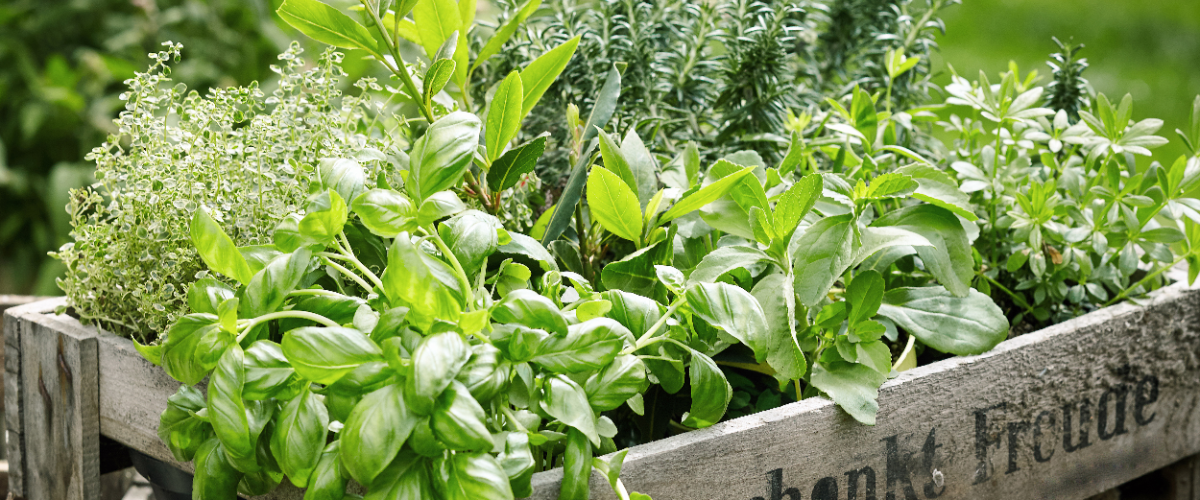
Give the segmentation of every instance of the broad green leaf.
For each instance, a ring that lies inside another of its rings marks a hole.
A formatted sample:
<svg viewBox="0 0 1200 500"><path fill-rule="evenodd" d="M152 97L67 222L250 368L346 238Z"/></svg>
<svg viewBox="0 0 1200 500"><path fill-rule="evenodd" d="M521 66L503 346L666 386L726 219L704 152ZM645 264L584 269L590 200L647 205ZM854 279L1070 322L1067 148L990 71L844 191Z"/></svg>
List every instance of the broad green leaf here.
<svg viewBox="0 0 1200 500"><path fill-rule="evenodd" d="M304 247L289 254L283 254L273 260L253 277L243 293L242 315L252 318L276 311L281 307L288 294L296 288L308 270L308 266L311 258L311 252Z"/></svg>
<svg viewBox="0 0 1200 500"><path fill-rule="evenodd" d="M865 341L854 344L857 362L868 366L884 375L890 374L892 369L891 364L891 354L888 345L878 340L873 340L869 341Z"/></svg>
<svg viewBox="0 0 1200 500"><path fill-rule="evenodd" d="M493 163L487 174L488 184L492 191L498 193L516 185L524 174L532 172L538 160L545 150L546 136L541 136L529 142L508 151Z"/></svg>
<svg viewBox="0 0 1200 500"><path fill-rule="evenodd" d="M307 486L309 477L316 466L326 445L327 427L329 423L328 411L319 397L306 388L283 407L276 421L275 429L270 440L270 449L281 469L295 486L302 488Z"/></svg>
<svg viewBox="0 0 1200 500"><path fill-rule="evenodd" d="M651 326L661 318L663 311L661 306L654 300L637 294L619 290L606 290L601 296L613 305L606 316L615 320L631 332L634 337L639 337L647 332Z"/></svg>
<svg viewBox="0 0 1200 500"><path fill-rule="evenodd" d="M203 337L222 331L216 315L204 313L194 313L180 317L172 325L161 344L161 366L171 377L188 385L196 385L206 376L213 367L205 362L201 354L209 354L197 352L197 347Z"/></svg>
<svg viewBox="0 0 1200 500"><path fill-rule="evenodd" d="M870 320L877 312L883 299L885 284L881 275L874 271L864 271L856 274L847 289L844 297L849 306L848 320L852 327L862 322Z"/></svg>
<svg viewBox="0 0 1200 500"><path fill-rule="evenodd" d="M600 439L595 426L595 417L587 399L586 392L573 381L564 375L556 375L546 378L542 388L543 392L540 398L541 409L548 415L581 432L596 446L600 446Z"/></svg>
<svg viewBox="0 0 1200 500"><path fill-rule="evenodd" d="M443 89L455 72L455 60L441 59L433 63L427 71L424 79L422 83L422 98L427 105L432 102L433 97L437 95Z"/></svg>
<svg viewBox="0 0 1200 500"><path fill-rule="evenodd" d="M893 172L884 174L874 178L861 196L855 198L870 200L903 197L910 195L917 189L918 185L910 176L900 173Z"/></svg>
<svg viewBox="0 0 1200 500"><path fill-rule="evenodd" d="M304 237L313 241L327 245L333 242L336 237L341 234L348 217L348 211L345 200L335 191L331 189L311 196L305 205L306 215L299 221L298 231Z"/></svg>
<svg viewBox="0 0 1200 500"><path fill-rule="evenodd" d="M647 148L637 133L634 127L630 127L622 140L620 150L637 182L634 190L637 195L642 209L646 208L648 203L658 190L658 168L653 156Z"/></svg>
<svg viewBox="0 0 1200 500"><path fill-rule="evenodd" d="M457 214L467 210L467 206L463 203L453 191L446 190L434 193L422 202L417 212L417 226L426 226L443 218Z"/></svg>
<svg viewBox="0 0 1200 500"><path fill-rule="evenodd" d="M553 373L572 373L597 370L609 364L620 351L627 338L632 338L632 334L621 324L609 318L595 318L569 327L567 335L552 335L543 339L532 362Z"/></svg>
<svg viewBox="0 0 1200 500"><path fill-rule="evenodd" d="M190 239L206 266L213 271L231 278L243 284L248 284L253 274L247 262L229 237L203 207L194 212L190 227Z"/></svg>
<svg viewBox="0 0 1200 500"><path fill-rule="evenodd" d="M638 180L629 164L629 163L619 145L607 134L601 131L598 135L599 141L599 147L603 161L603 168L614 174L621 179L630 190L636 195L638 192ZM590 179L589 180L589 195L590 193ZM639 214L641 210L639 205Z"/></svg>
<svg viewBox="0 0 1200 500"><path fill-rule="evenodd" d="M593 218L607 230L620 237L637 243L641 241L642 225L642 215L637 196L621 178L606 169L598 168L592 170L587 183L589 205Z"/></svg>
<svg viewBox="0 0 1200 500"><path fill-rule="evenodd" d="M242 391L245 380L244 371L244 351L236 344L226 350L220 359L209 381L207 399L207 408L214 431L233 466L243 472L255 472L262 465L257 463L255 450L259 436L269 419L274 408L274 404L257 401L245 401L242 396Z"/></svg>
<svg viewBox="0 0 1200 500"><path fill-rule="evenodd" d="M803 136L800 130L796 130L792 132L788 148L783 159L778 167L780 174L785 176L795 170L801 163L804 158Z"/></svg>
<svg viewBox="0 0 1200 500"><path fill-rule="evenodd" d="M536 463L530 445L529 434L522 432L511 432L506 437L504 450L496 458L507 475L515 498L525 498L531 496L533 492L531 484L532 476L536 469Z"/></svg>
<svg viewBox="0 0 1200 500"><path fill-rule="evenodd" d="M873 255L899 247L904 247L904 251L901 255L912 254L916 247L929 247L933 245L930 241L919 234L904 228L888 226L873 226L861 229L860 245L854 249L849 267L854 267L863 262Z"/></svg>
<svg viewBox="0 0 1200 500"><path fill-rule="evenodd" d="M430 472L429 461L425 458L410 450L403 450L398 454L396 459L384 470L370 486L368 494L363 500L397 500L438 498Z"/></svg>
<svg viewBox="0 0 1200 500"><path fill-rule="evenodd" d="M281 344L282 351L299 376L316 383L328 385L333 383L362 364L382 360L382 350L364 334L354 329L341 327L301 327L284 334Z"/></svg>
<svg viewBox="0 0 1200 500"><path fill-rule="evenodd" d="M683 198L659 217L659 223L663 224L701 208L725 196L747 176L752 175L755 167L745 167L718 180Z"/></svg>
<svg viewBox="0 0 1200 500"><path fill-rule="evenodd" d="M218 500L236 498L238 493L237 487L242 475L231 463L219 440L214 437L205 442L195 454L195 464L194 477L192 485L192 499L197 500Z"/></svg>
<svg viewBox="0 0 1200 500"><path fill-rule="evenodd" d="M458 453L435 459L434 486L442 500L513 500L513 494L505 471L491 454L484 452L477 453Z"/></svg>
<svg viewBox="0 0 1200 500"><path fill-rule="evenodd" d="M782 195L775 208L774 220L776 236L784 242L790 241L793 234L798 225L809 212L820 198L823 190L823 176L811 174L802 178Z"/></svg>
<svg viewBox="0 0 1200 500"><path fill-rule="evenodd" d="M322 185L326 189L331 189L337 192L345 200L355 200L365 189L365 172L360 163L352 159L336 158L322 158L318 165L318 169Z"/></svg>
<svg viewBox="0 0 1200 500"><path fill-rule="evenodd" d="M540 99L545 92L567 65L575 51L581 36L577 36L538 57L521 71L520 76L523 85L524 95L521 112L523 116L527 115ZM602 122L588 125L603 126Z"/></svg>
<svg viewBox="0 0 1200 500"><path fill-rule="evenodd" d="M496 31L477 55L475 60L471 67L471 71L475 70L484 62L492 56L498 53L504 45L512 36L523 22L540 7L542 0L529 0L526 4L522 6L518 13Z"/></svg>
<svg viewBox="0 0 1200 500"><path fill-rule="evenodd" d="M430 416L430 426L435 436L447 449L459 451L490 451L493 446L492 436L486 425L487 416L483 409L462 384L455 380L438 398L436 408Z"/></svg>
<svg viewBox="0 0 1200 500"><path fill-rule="evenodd" d="M501 364L501 351L493 345L484 343L471 346L472 354L469 361L456 376L456 380L462 383L477 401L487 402L493 398L500 389L507 387L510 371L510 364L507 359Z"/></svg>
<svg viewBox="0 0 1200 500"><path fill-rule="evenodd" d="M218 306L227 299L235 297L234 291L222 282L209 276L193 282L188 289L188 306L192 313L203 313L216 314Z"/></svg>
<svg viewBox="0 0 1200 500"><path fill-rule="evenodd" d="M260 340L246 347L244 363L245 381L242 394L245 399L256 400L268 399L282 393L293 391L292 387L299 385L299 381L292 366L284 356L280 345L268 340Z"/></svg>
<svg viewBox="0 0 1200 500"><path fill-rule="evenodd" d="M682 191L687 191L698 182L698 174L700 160L698 148L694 142L689 141L685 147L673 160L663 167L661 174L661 180L666 186L676 188Z"/></svg>
<svg viewBox="0 0 1200 500"><path fill-rule="evenodd" d="M826 295L834 283L850 265L852 254L853 230L852 232L853 215L847 214L823 219L809 227L799 236L792 254L795 291L803 305L810 307L817 305Z"/></svg>
<svg viewBox="0 0 1200 500"><path fill-rule="evenodd" d="M342 454L341 461L349 475L361 484L370 484L394 459L420 419L406 408L406 399L402 395L403 389L397 384L391 384L366 395L354 408L345 422L339 438L341 445L347 452Z"/></svg>
<svg viewBox="0 0 1200 500"><path fill-rule="evenodd" d="M970 243L959 219L950 211L942 207L931 205L916 205L887 213L875 221L872 225L902 228L920 235L930 242L932 246L915 246L917 252L928 271L956 297L966 297L970 288L970 284L974 278L974 260Z"/></svg>
<svg viewBox="0 0 1200 500"><path fill-rule="evenodd" d="M214 436L211 424L195 415L206 408L205 396L197 389L189 385L182 385L168 400L167 409L161 414L157 431L159 438L168 446L176 460L184 462L192 460L201 446L210 438Z"/></svg>
<svg viewBox="0 0 1200 500"><path fill-rule="evenodd" d="M436 399L453 381L469 359L471 352L468 345L457 332L447 331L427 336L414 351L411 359L412 373L405 381L404 396L410 410L419 415L427 415L434 410Z"/></svg>
<svg viewBox="0 0 1200 500"><path fill-rule="evenodd" d="M240 254L245 258L253 273L259 272L273 259L284 253L278 249L275 245L251 245L237 248ZM193 311L196 312L205 312L203 311Z"/></svg>
<svg viewBox="0 0 1200 500"><path fill-rule="evenodd" d="M705 256L692 272L688 279L688 284L707 283L716 282L721 276L730 271L749 267L764 262L774 262L769 255L755 248L740 246L731 246L719 248Z"/></svg>
<svg viewBox="0 0 1200 500"><path fill-rule="evenodd" d="M886 293L879 314L891 320L927 345L942 352L960 355L980 354L989 350L1007 337L1009 324L1001 309L986 295L971 289L967 297L955 297L941 286L931 287L904 287L891 290Z"/></svg>
<svg viewBox="0 0 1200 500"><path fill-rule="evenodd" d="M364 193L353 200L351 207L362 223L374 234L386 238L394 238L402 232L416 230L416 210L410 200L402 194L393 190L379 189L372 189Z"/></svg>
<svg viewBox="0 0 1200 500"><path fill-rule="evenodd" d="M607 264L602 270L601 279L604 287L610 290L621 290L657 299L660 290L665 294L665 288L658 281L654 266L668 263L672 255L673 243L672 239L666 239L656 244L642 249L628 255L620 261Z"/></svg>
<svg viewBox="0 0 1200 500"><path fill-rule="evenodd" d="M584 433L575 429L568 429L567 434L567 440L563 457L563 477L558 496L559 500L588 500L590 496L589 481L592 469L593 447Z"/></svg>
<svg viewBox="0 0 1200 500"><path fill-rule="evenodd" d="M908 175L917 182L918 186L913 196L929 203L943 207L970 221L974 221L978 219L972 210L968 195L963 193L954 179L944 172L930 165L924 164L916 164L897 169L897 172Z"/></svg>
<svg viewBox="0 0 1200 500"><path fill-rule="evenodd" d="M341 440L328 444L318 458L315 468L310 474L303 500L341 500L345 494L348 476L343 467L339 452Z"/></svg>
<svg viewBox="0 0 1200 500"><path fill-rule="evenodd" d="M524 256L532 260L545 270L555 271L559 270L557 263L553 255L534 238L518 233L510 233L511 240L509 243L502 245L497 249L497 253L507 255Z"/></svg>
<svg viewBox="0 0 1200 500"><path fill-rule="evenodd" d="M838 360L828 364L822 363L814 363L810 380L813 386L830 396L845 411L861 423L868 425L875 425L877 409L878 387L887 379L886 375L866 365L846 362Z"/></svg>
<svg viewBox="0 0 1200 500"><path fill-rule="evenodd" d="M645 364L640 358L634 355L622 355L614 358L610 364L588 378L584 387L588 397L589 404L597 411L609 411L617 408L630 398L637 394L641 394L648 386L647 371Z"/></svg>
<svg viewBox="0 0 1200 500"><path fill-rule="evenodd" d="M616 109L621 88L621 74L614 65L608 72L605 82L595 100L595 104L584 127L583 137L579 143L587 145L573 167L566 185L540 239L543 244L548 246L562 234L570 223L583 192L588 175L588 167L592 162L592 139L596 137L597 130L604 128Z"/></svg>
<svg viewBox="0 0 1200 500"><path fill-rule="evenodd" d="M807 368L805 357L795 337L794 315L795 303L792 285L784 274L777 273L764 278L754 287L752 294L762 307L767 326L766 341L766 361L776 373L777 378L783 380L796 380L803 376Z"/></svg>
<svg viewBox="0 0 1200 500"><path fill-rule="evenodd" d="M381 277L384 293L394 306L407 305L411 311L430 319L435 318L454 320L458 318L462 308L459 297L462 293L439 280L437 270L430 266L436 266L448 269L445 264L431 257L427 258L425 253L414 246L408 238L403 235L395 239L388 253L388 265Z"/></svg>
<svg viewBox="0 0 1200 500"><path fill-rule="evenodd" d="M469 278L479 271L481 264L499 247L498 231L504 229L501 221L494 216L475 210L470 210L457 215L439 225L438 230L441 237L464 269Z"/></svg>
<svg viewBox="0 0 1200 500"><path fill-rule="evenodd" d="M521 78L518 72L513 71L503 80L495 92L489 107L486 128L486 147L489 162L494 162L501 154L506 146L516 135L520 128L524 115L521 108L524 95ZM494 185L492 189L498 192L503 189L496 189ZM489 171L489 181L492 176Z"/></svg>
<svg viewBox="0 0 1200 500"><path fill-rule="evenodd" d="M457 32L463 29L463 25L457 3L453 0L419 0L413 7L413 19L417 27L419 37L427 55L431 61L436 60L435 55L440 47Z"/></svg>
<svg viewBox="0 0 1200 500"><path fill-rule="evenodd" d="M732 389L721 370L711 358L704 354L694 350L688 371L691 385L691 396L692 400L690 409L684 416L682 424L694 428L704 428L717 423L724 414L732 397Z"/></svg>
<svg viewBox="0 0 1200 500"><path fill-rule="evenodd" d="M421 202L435 193L454 187L459 183L463 174L471 164L478 141L481 123L474 114L457 111L438 119L426 131L425 135L417 140L410 154L409 175L405 185L411 197L417 202ZM448 2L453 6L452 0L423 0L417 6L418 10L423 3L439 3Z"/></svg>
<svg viewBox="0 0 1200 500"><path fill-rule="evenodd" d="M539 329L562 336L568 333L568 323L553 301L531 290L515 290L508 294L492 309L491 315L493 322L501 324L520 324L530 328Z"/></svg>
<svg viewBox="0 0 1200 500"><path fill-rule="evenodd" d="M768 329L764 313L758 302L750 293L735 286L724 283L698 283L690 286L685 294L687 302L694 315L716 328L724 331L752 349L759 360L764 359L767 352L766 336Z"/></svg>
<svg viewBox="0 0 1200 500"><path fill-rule="evenodd" d="M368 29L331 6L315 0L285 0L276 11L283 20L306 35L322 43L348 49L363 49L382 59L375 49L378 44Z"/></svg>

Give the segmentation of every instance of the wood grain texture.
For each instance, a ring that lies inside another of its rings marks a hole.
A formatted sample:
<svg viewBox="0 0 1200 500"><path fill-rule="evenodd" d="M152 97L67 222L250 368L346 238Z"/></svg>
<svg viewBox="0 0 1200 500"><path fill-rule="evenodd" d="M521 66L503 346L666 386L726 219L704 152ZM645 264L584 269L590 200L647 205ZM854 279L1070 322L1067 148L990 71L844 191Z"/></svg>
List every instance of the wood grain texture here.
<svg viewBox="0 0 1200 500"><path fill-rule="evenodd" d="M880 500L1049 498L1071 500L1088 498L1200 451L1200 292L1175 284L1156 293L1145 307L1125 303L1005 342L985 355L951 359L913 369L886 383L880 392L878 425L861 426L826 399L814 398L630 449L621 477L628 490L648 493L657 500L778 500L875 499ZM535 475L535 500L557 499L560 470ZM595 473L591 481L593 499L614 498L607 484Z"/></svg>
<svg viewBox="0 0 1200 500"><path fill-rule="evenodd" d="M27 304L39 300L39 297L18 295L0 295L0 316L6 310L12 307ZM19 360L19 355L12 358L14 365L10 367L9 360L6 355L7 339L4 335L6 321L0 321L0 335L5 341L0 343L0 358L5 360L5 371L16 373L17 369L15 365ZM4 413L7 390L9 385L7 376L0 384L0 413ZM0 459L7 459L7 443L5 434L0 432ZM6 494L9 488L5 485L0 492ZM12 377L15 389L16 377ZM4 377L7 373L0 374ZM19 345L14 342L14 346Z"/></svg>

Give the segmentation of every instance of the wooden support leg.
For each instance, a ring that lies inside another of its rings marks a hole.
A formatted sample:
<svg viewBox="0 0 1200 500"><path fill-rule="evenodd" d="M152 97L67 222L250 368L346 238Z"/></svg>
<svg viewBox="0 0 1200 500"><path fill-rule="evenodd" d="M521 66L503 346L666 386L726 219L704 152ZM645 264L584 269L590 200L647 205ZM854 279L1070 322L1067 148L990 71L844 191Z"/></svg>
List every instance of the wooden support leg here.
<svg viewBox="0 0 1200 500"><path fill-rule="evenodd" d="M1161 471L1169 484L1169 493L1165 500L1200 500L1200 455L1196 455L1175 463Z"/></svg>

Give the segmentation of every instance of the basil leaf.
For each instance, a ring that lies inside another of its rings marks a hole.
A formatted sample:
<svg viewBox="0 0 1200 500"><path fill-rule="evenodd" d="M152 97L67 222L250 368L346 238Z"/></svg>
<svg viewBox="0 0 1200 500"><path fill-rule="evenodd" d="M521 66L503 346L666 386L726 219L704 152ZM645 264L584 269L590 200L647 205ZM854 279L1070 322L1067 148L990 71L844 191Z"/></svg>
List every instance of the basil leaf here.
<svg viewBox="0 0 1200 500"><path fill-rule="evenodd" d="M565 335L568 330L567 322L553 301L530 290L514 290L507 295L492 309L491 316L494 322L504 324L520 324L531 328L544 330L559 335Z"/></svg>
<svg viewBox="0 0 1200 500"><path fill-rule="evenodd" d="M190 226L190 238L198 253L206 266L213 271L231 278L243 284L248 284L253 274L247 262L228 236L203 207L195 211Z"/></svg>
<svg viewBox="0 0 1200 500"><path fill-rule="evenodd" d="M989 350L1007 337L1009 324L1001 309L986 295L971 288L967 297L954 297L943 286L929 287L904 287L891 290L886 293L878 314L891 320L927 345L942 352L960 355L980 354Z"/></svg>
<svg viewBox="0 0 1200 500"><path fill-rule="evenodd" d="M622 179L612 172L603 168L597 168L592 170L587 183L587 194L593 219L600 223L606 230L620 237L637 243L641 241L642 225L642 213L636 193Z"/></svg>
<svg viewBox="0 0 1200 500"><path fill-rule="evenodd" d="M415 247L408 238L402 236L395 239L388 253L388 265L381 277L384 293L394 306L406 305L414 312L429 319L438 318L448 320L456 320L462 308L458 290L452 288L440 280L431 266L448 267L443 263L431 257L427 259L424 252Z"/></svg>
<svg viewBox="0 0 1200 500"><path fill-rule="evenodd" d="M258 463L255 451L259 436L274 410L274 404L260 401L244 401L242 394L244 380L244 351L236 344L225 351L211 377L208 388L208 410L214 430L231 464L241 472L257 472L262 465Z"/></svg>
<svg viewBox="0 0 1200 500"><path fill-rule="evenodd" d="M430 426L435 436L447 449L459 451L490 451L494 445L491 434L486 425L486 416L483 409L462 384L455 380L437 399L437 406L430 418Z"/></svg>
<svg viewBox="0 0 1200 500"><path fill-rule="evenodd" d="M244 365L245 381L242 394L245 399L254 400L263 400L278 396L284 399L290 399L301 382L291 365L283 354L280 345L268 340L259 340L249 346L244 352Z"/></svg>
<svg viewBox="0 0 1200 500"><path fill-rule="evenodd" d="M197 347L203 336L222 332L216 316L212 314L197 314L193 313L180 317L171 326L161 344L161 365L166 373L175 379L188 385L196 385L207 375L214 365L207 366L200 354L208 354L198 352Z"/></svg>
<svg viewBox="0 0 1200 500"><path fill-rule="evenodd" d="M660 298L665 301L666 288L658 280L654 266L670 264L673 253L673 238L667 238L660 242L637 251L628 255L620 261L609 263L602 269L601 280L605 288L612 290L620 290L652 298Z"/></svg>
<svg viewBox="0 0 1200 500"><path fill-rule="evenodd" d="M352 209L364 226L374 234L386 238L394 238L402 232L415 230L417 223L417 213L411 201L401 193L392 190L382 189L372 189L353 199Z"/></svg>
<svg viewBox="0 0 1200 500"><path fill-rule="evenodd" d="M219 440L215 438L211 438L203 444L195 454L195 467L192 485L192 498L196 500L224 500L236 498L238 484L243 474L232 466Z"/></svg>
<svg viewBox="0 0 1200 500"><path fill-rule="evenodd" d="M930 273L954 295L958 297L966 297L970 288L970 284L974 278L974 259L971 246L961 222L952 212L938 206L928 205L918 205L904 208L885 214L874 222L874 226L897 227L918 234L928 240L932 246L916 246L916 251Z"/></svg>
<svg viewBox="0 0 1200 500"><path fill-rule="evenodd" d="M306 35L322 43L348 49L364 49L377 57L382 58L375 49L377 43L369 30L338 10L316 0L285 0L276 11L283 20Z"/></svg>
<svg viewBox="0 0 1200 500"><path fill-rule="evenodd" d="M402 388L396 384L391 384L368 394L355 406L346 420L339 439L344 449L353 451L341 454L341 461L348 474L361 484L371 484L375 479L394 459L420 419L407 409Z"/></svg>
<svg viewBox="0 0 1200 500"><path fill-rule="evenodd" d="M750 293L735 286L724 283L700 283L690 287L685 294L687 302L694 315L716 328L724 331L752 349L759 360L765 359L767 352L767 326L764 312L758 302Z"/></svg>
<svg viewBox="0 0 1200 500"><path fill-rule="evenodd" d="M284 406L276 421L276 426L270 441L270 450L278 461L281 469L295 486L302 488L307 486L310 475L316 467L326 443L327 427L329 423L328 411L319 397L306 388L301 393Z"/></svg>
<svg viewBox="0 0 1200 500"><path fill-rule="evenodd" d="M536 469L536 465L530 445L528 432L510 432L506 437L504 450L496 458L508 477L509 483L515 497L522 498L532 496L533 491L531 483L532 475Z"/></svg>
<svg viewBox="0 0 1200 500"><path fill-rule="evenodd" d="M524 115L521 108L524 95L521 78L519 72L513 71L498 86L489 105L486 130L485 144L489 162L494 163L508 143L514 138L519 130ZM492 182L493 175L490 170L488 174L489 186L496 192L502 191L505 187L496 188L504 184ZM503 180L507 172L499 174L499 179Z"/></svg>
<svg viewBox="0 0 1200 500"><path fill-rule="evenodd" d="M704 257L692 272L688 279L689 284L706 283L716 282L721 276L732 270L750 267L761 262L774 263L773 259L765 253L755 248L740 246L732 246L718 248Z"/></svg>
<svg viewBox="0 0 1200 500"><path fill-rule="evenodd" d="M507 152L493 163L487 174L488 185L494 193L499 193L516 185L523 175L533 171L537 161L545 151L546 136L540 136Z"/></svg>
<svg viewBox="0 0 1200 500"><path fill-rule="evenodd" d="M329 385L365 363L382 360L382 350L365 335L355 329L340 327L301 327L286 333L281 342L282 351L300 377L316 383Z"/></svg>
<svg viewBox="0 0 1200 500"><path fill-rule="evenodd" d="M417 222L419 226L424 226L444 218L461 212L467 210L467 206L463 203L453 191L439 191L431 195L422 202L417 213Z"/></svg>
<svg viewBox="0 0 1200 500"><path fill-rule="evenodd" d="M481 124L476 115L466 112L456 111L439 119L429 126L424 136L417 140L410 154L410 174L405 185L411 197L420 203L436 193L456 186L471 163L478 140ZM423 0L414 11L419 10L422 3L437 2L445 2L449 0Z"/></svg>
<svg viewBox="0 0 1200 500"><path fill-rule="evenodd" d="M183 385L168 400L167 409L161 414L157 433L160 439L168 446L176 460L183 462L191 461L195 456L199 448L214 435L210 423L195 415L206 407L204 395L194 387Z"/></svg>
<svg viewBox="0 0 1200 500"><path fill-rule="evenodd" d="M484 452L470 454L466 453L457 453L436 459L434 463L435 473L434 487L441 496L442 500L513 500L513 494L504 470L491 454Z"/></svg>
<svg viewBox="0 0 1200 500"><path fill-rule="evenodd" d="M699 428L707 427L717 423L724 414L732 397L732 389L721 370L711 358L701 352L693 351L688 373L690 378L692 403L690 410L684 416L682 424L690 427Z"/></svg>
<svg viewBox="0 0 1200 500"><path fill-rule="evenodd" d="M438 498L430 476L428 460L409 450L404 450L397 457L382 473L378 475L376 481L370 485L369 493L363 500L394 500L427 499Z"/></svg>
<svg viewBox="0 0 1200 500"><path fill-rule="evenodd" d="M886 375L866 365L837 360L830 363L814 363L810 380L814 387L829 395L835 402L860 423L867 425L875 425L878 408L877 398L879 386L886 380Z"/></svg>
<svg viewBox="0 0 1200 500"><path fill-rule="evenodd" d="M427 415L434 410L436 399L451 383L469 359L470 349L458 332L448 331L427 336L416 349L411 358L412 373L405 381L404 395L409 408L419 415Z"/></svg>
<svg viewBox="0 0 1200 500"><path fill-rule="evenodd" d="M591 475L593 451L592 446L586 435L578 430L572 428L567 430L567 440L565 450L563 454L563 479L560 487L559 500L588 500L590 496L589 481Z"/></svg>
<svg viewBox="0 0 1200 500"><path fill-rule="evenodd" d="M222 302L235 296L234 291L222 282L212 277L205 277L193 283L188 290L188 306L193 313L202 313L217 314L218 307Z"/></svg>
<svg viewBox="0 0 1200 500"><path fill-rule="evenodd" d="M552 335L543 339L532 362L551 372L558 373L571 373L589 370L596 370L610 363L620 351L627 339L632 339L632 334L621 324L609 318L596 318L579 324L571 325L566 335Z"/></svg>
<svg viewBox="0 0 1200 500"><path fill-rule="evenodd" d="M366 176L362 166L356 160L339 158L324 158L319 161L318 166L322 187L336 191L343 200L355 200L365 189Z"/></svg>
<svg viewBox="0 0 1200 500"><path fill-rule="evenodd" d="M335 441L324 448L308 478L307 487L304 493L303 500L342 500L345 495L348 476L343 468L339 453L341 441Z"/></svg>
<svg viewBox="0 0 1200 500"><path fill-rule="evenodd" d="M509 369L511 365L507 360L500 362L500 351L495 345L483 343L471 347L472 354L468 362L455 378L462 383L476 400L486 402L492 399L508 382Z"/></svg>
<svg viewBox="0 0 1200 500"><path fill-rule="evenodd" d="M812 225L799 235L792 253L793 259L793 270L795 291L803 305L810 307L817 305L826 295L834 283L848 267L851 260L853 235L852 226L854 216L847 214L823 219Z"/></svg>
<svg viewBox="0 0 1200 500"><path fill-rule="evenodd" d="M276 311L282 305L288 294L297 287L307 271L311 256L310 250L301 248L289 254L280 255L268 263L262 270L255 274L243 293L244 302L241 311L242 316L252 318Z"/></svg>
<svg viewBox="0 0 1200 500"><path fill-rule="evenodd" d="M539 404L542 410L547 414L568 426L577 429L590 439L595 446L600 446L600 440L596 430L595 422L596 418L588 402L586 392L569 378L564 375L554 375L545 379Z"/></svg>
<svg viewBox="0 0 1200 500"><path fill-rule="evenodd" d="M307 201L305 207L306 215L299 221L298 230L301 235L316 242L327 245L332 243L337 236L341 234L348 217L348 211L344 199L335 191L331 189L326 191L312 195Z"/></svg>
<svg viewBox="0 0 1200 500"><path fill-rule="evenodd" d="M543 270L552 271L558 271L559 267L553 255L535 239L529 236L514 232L510 234L511 241L497 248L497 254L526 257L536 262Z"/></svg>
<svg viewBox="0 0 1200 500"><path fill-rule="evenodd" d="M500 220L493 216L477 210L470 210L460 214L441 224L438 229L439 234L464 269L470 277L478 273L481 265L488 256L495 252L499 245L498 231L504 230Z"/></svg>
<svg viewBox="0 0 1200 500"><path fill-rule="evenodd" d="M612 308L608 311L607 316L615 320L629 330L632 336L636 338L646 333L652 325L660 319L663 312L662 308L656 301L639 295L618 290L607 290L600 295L612 304Z"/></svg>
<svg viewBox="0 0 1200 500"><path fill-rule="evenodd" d="M584 387L591 407L598 411L607 411L615 409L635 395L640 394L648 387L647 370L645 365L640 358L634 355L622 355L614 358L612 362L595 374L591 375L587 380Z"/></svg>

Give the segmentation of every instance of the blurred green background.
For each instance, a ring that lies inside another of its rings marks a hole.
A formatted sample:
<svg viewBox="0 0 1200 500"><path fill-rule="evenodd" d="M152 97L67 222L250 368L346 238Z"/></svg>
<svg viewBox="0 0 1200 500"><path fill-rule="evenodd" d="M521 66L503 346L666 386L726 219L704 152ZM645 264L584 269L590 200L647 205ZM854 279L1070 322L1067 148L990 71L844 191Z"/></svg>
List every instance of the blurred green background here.
<svg viewBox="0 0 1200 500"><path fill-rule="evenodd" d="M120 105L121 82L146 66L146 53L157 50L160 41L173 40L185 44L184 61L176 66L175 79L203 92L207 88L271 79L268 67L295 35L272 13L280 0L9 0L0 5L0 293L59 294L54 282L61 269L44 255L67 241L68 220L63 210L69 188L89 183L91 168L84 155L103 140ZM1033 69L1048 78L1047 56L1056 50L1052 36L1085 44L1090 68L1085 74L1095 89L1117 99L1128 92L1135 98L1135 118L1158 117L1166 121L1160 134L1175 140L1173 129L1186 126L1193 98L1200 93L1200 0L968 0L943 12L947 33L939 38L941 53L933 63L944 70L937 83L949 82L948 62L961 75L974 80L982 69L991 77L1006 70L1008 61L1016 61L1023 73ZM1157 160L1166 162L1183 153L1183 147L1175 142L1155 152ZM352 75L366 68L347 59Z"/></svg>

